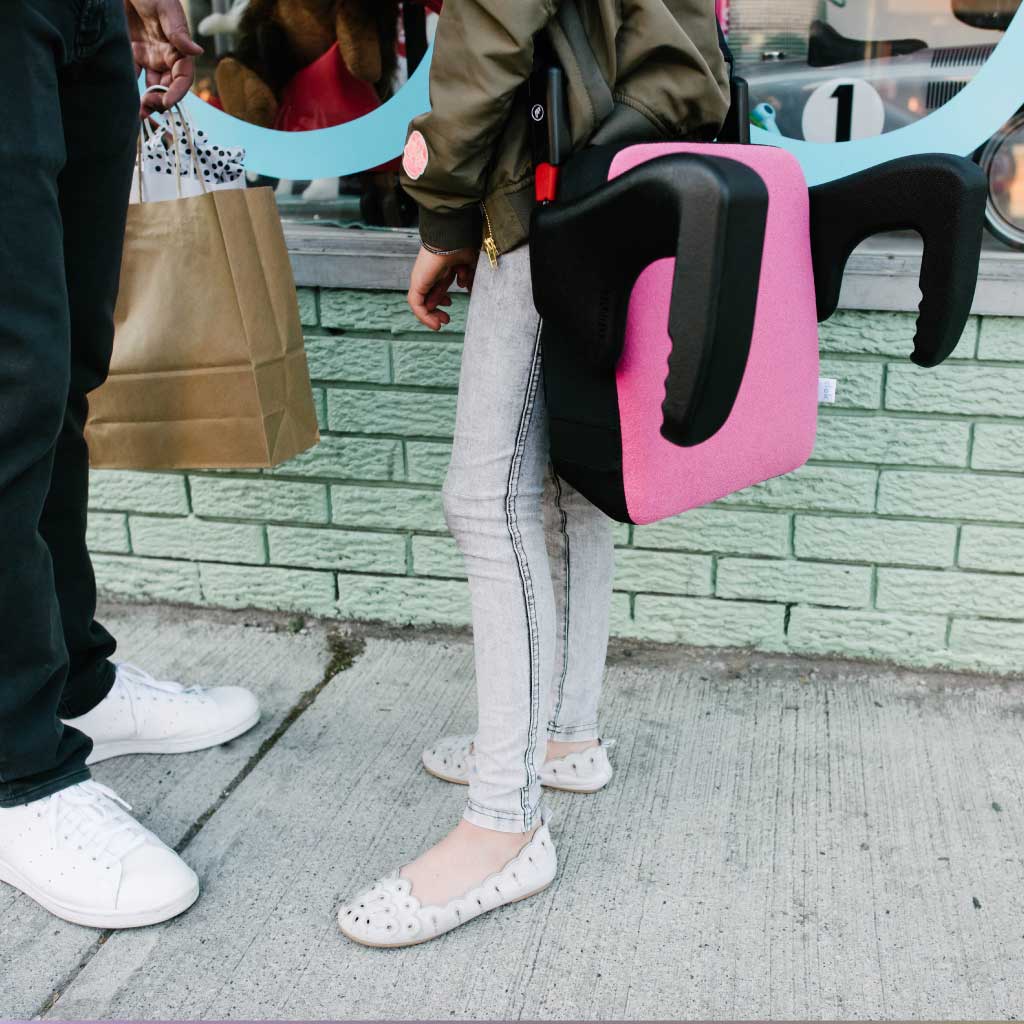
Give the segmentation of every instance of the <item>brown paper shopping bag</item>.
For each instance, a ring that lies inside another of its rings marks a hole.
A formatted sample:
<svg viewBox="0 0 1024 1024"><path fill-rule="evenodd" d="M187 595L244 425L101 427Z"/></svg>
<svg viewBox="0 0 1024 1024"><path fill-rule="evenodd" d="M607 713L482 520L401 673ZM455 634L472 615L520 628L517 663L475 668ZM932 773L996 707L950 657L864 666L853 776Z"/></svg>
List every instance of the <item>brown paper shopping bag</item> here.
<svg viewBox="0 0 1024 1024"><path fill-rule="evenodd" d="M91 413L86 431L93 467L157 469L270 467L315 445L319 438L291 268L271 188L240 188L157 202L134 203L129 210L115 323L115 339L109 379L90 397Z"/></svg>

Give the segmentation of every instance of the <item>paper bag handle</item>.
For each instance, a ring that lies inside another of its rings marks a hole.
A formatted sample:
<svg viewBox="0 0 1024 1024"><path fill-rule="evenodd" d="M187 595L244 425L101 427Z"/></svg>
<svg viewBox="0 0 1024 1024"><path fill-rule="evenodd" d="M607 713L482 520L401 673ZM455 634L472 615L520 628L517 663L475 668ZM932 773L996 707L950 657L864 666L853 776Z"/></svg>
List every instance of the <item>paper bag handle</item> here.
<svg viewBox="0 0 1024 1024"><path fill-rule="evenodd" d="M176 112L181 121L192 163L204 194L208 192L206 182L199 165L199 159L190 123L186 114L179 104L175 104L166 112L170 114ZM138 196L140 204L144 201L143 191L142 143L143 135L153 132L148 119L144 119L138 136L136 161L138 185ZM174 152L176 181L178 197L182 199L180 157L181 153L178 136L173 119L168 118L168 124L172 137L172 144ZM145 89L143 96L152 91L167 92L168 86L154 85Z"/></svg>

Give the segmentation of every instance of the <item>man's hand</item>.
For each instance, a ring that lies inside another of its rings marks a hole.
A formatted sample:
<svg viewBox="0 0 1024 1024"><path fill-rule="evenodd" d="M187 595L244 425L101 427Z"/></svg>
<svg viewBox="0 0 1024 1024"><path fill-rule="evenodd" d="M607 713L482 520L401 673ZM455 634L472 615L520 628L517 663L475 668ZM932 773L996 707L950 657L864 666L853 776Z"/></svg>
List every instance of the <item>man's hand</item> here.
<svg viewBox="0 0 1024 1024"><path fill-rule="evenodd" d="M163 85L168 91L147 93L142 100L140 113L144 119L156 110L166 110L181 100L192 84L194 77L193 58L203 52L202 48L191 39L186 18L179 0L125 0L129 31L136 68L146 70L146 86Z"/></svg>
<svg viewBox="0 0 1024 1024"><path fill-rule="evenodd" d="M421 247L411 274L410 287L407 298L411 310L420 322L436 332L450 321L450 315L439 307L450 306L452 301L449 290L453 282L470 291L480 249L466 248L447 255L439 255Z"/></svg>

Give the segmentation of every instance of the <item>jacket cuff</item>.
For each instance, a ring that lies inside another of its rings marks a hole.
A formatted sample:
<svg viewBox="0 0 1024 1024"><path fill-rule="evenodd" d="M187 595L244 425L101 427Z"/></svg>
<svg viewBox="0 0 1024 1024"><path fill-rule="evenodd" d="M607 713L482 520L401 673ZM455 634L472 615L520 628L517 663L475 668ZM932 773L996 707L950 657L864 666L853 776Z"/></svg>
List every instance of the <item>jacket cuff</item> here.
<svg viewBox="0 0 1024 1024"><path fill-rule="evenodd" d="M421 206L419 212L419 228L421 239L427 249L440 252L447 252L465 248L480 248L482 241L482 216L478 206L474 205L459 210L443 213L439 213Z"/></svg>

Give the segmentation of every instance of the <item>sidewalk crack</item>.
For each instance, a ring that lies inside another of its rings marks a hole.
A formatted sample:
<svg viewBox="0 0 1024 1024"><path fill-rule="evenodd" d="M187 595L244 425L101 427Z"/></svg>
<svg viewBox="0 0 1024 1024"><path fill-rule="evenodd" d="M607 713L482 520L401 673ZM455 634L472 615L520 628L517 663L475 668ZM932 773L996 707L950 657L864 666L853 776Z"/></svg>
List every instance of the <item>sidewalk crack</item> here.
<svg viewBox="0 0 1024 1024"><path fill-rule="evenodd" d="M350 668L365 648L365 639L338 631L329 631L326 637L328 660L320 680L303 693L274 730L247 761L214 801L193 823L174 847L175 852L182 853L229 798L297 721L315 702L318 696L335 677ZM107 929L101 932L76 965L54 989L49 996L32 1016L33 1021L46 1017L117 929Z"/></svg>
<svg viewBox="0 0 1024 1024"><path fill-rule="evenodd" d="M271 735L267 737L215 800L192 825L174 848L177 853L182 853L225 802L313 703L333 678L350 668L365 647L365 640L338 632L329 632L326 639L329 658L320 681L302 694Z"/></svg>

